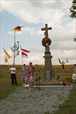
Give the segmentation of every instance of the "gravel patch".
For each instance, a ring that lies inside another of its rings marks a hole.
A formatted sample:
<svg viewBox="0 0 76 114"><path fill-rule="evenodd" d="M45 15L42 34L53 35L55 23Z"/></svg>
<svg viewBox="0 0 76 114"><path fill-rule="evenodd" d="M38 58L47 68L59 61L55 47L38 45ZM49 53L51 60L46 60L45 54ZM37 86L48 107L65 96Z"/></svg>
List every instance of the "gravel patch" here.
<svg viewBox="0 0 76 114"><path fill-rule="evenodd" d="M35 88L35 89L30 91L30 90L27 89L29 88L19 87L18 87L16 91L8 97L5 99L0 101L0 114L45 114L45 112L50 112L48 113L54 114L54 113L58 108L58 106L64 102L67 98L70 92L69 90L72 88L68 87L49 87L41 88L41 90L39 90Z"/></svg>

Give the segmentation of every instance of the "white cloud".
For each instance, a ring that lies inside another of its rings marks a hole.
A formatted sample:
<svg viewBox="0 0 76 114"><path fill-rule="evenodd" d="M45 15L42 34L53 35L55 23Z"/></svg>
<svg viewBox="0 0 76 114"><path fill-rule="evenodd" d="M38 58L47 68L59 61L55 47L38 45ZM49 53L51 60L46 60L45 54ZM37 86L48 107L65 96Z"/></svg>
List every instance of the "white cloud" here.
<svg viewBox="0 0 76 114"><path fill-rule="evenodd" d="M18 36L19 35L23 33L25 33L22 37L26 37L26 32L27 34L28 32L28 38L29 38L31 34L31 37L35 37L40 38L44 37L44 33L45 32L41 31L41 25L43 29L45 23L47 23L49 24L47 25L52 27L52 31L49 31L49 38L53 39L52 40L52 43L50 47L52 48L52 52L54 63L58 63L57 58L65 59L66 57L71 58L73 58L74 49L74 45L73 40L75 32L75 27L74 29L75 24L73 19L70 19L69 15L70 13L69 8L71 7L72 1L72 0L39 0L41 1L37 0L36 1L32 0L1 0L1 11L2 11L6 10L7 12L12 14L22 20L23 22L28 24L28 25L23 27L22 30L22 32L19 32ZM43 59L44 51L43 49L41 52L40 52L33 50L36 48L34 47L32 51L33 53L28 56L30 56L29 59L25 60L25 62L32 61L36 64L36 62L39 63L44 63L44 57ZM38 44L33 44L32 42L31 46L33 47L33 45L36 46L38 45L39 46ZM18 56L19 60L17 58L17 62L19 62L21 60ZM11 32L9 32L10 35L14 34ZM39 27L37 28L36 29L36 24ZM71 60L72 62L74 61L72 60ZM32 22L32 26L31 24ZM57 56L56 54L57 52Z"/></svg>
<svg viewBox="0 0 76 114"><path fill-rule="evenodd" d="M48 0L43 1L45 0L41 0L41 5L47 5L52 4L57 0L50 0L52 1Z"/></svg>
<svg viewBox="0 0 76 114"><path fill-rule="evenodd" d="M23 32L27 32L31 35L33 36L40 35L42 34L41 30L38 29L38 30L30 26L27 26L23 28Z"/></svg>
<svg viewBox="0 0 76 114"><path fill-rule="evenodd" d="M39 4L35 6L34 7L32 3L31 5L31 2L27 0L21 1L16 1L18 0L14 1L11 1L13 0L9 1L8 0L6 1L5 0L1 1L1 3L2 9L6 10L10 13L11 13L16 16L20 18L29 23L34 23L47 22L52 25L55 23L57 23L59 20L60 22L60 20L64 13L62 10L57 10L50 8L52 7L45 7L46 4L47 6L49 5L47 4L52 5L54 2L59 4L60 2L55 1L57 2L53 1L55 0L51 1L47 0L48 1L44 0L46 1L41 0L41 3L43 7L41 7L40 9ZM65 7L64 3L63 6ZM63 2L62 0L61 2Z"/></svg>

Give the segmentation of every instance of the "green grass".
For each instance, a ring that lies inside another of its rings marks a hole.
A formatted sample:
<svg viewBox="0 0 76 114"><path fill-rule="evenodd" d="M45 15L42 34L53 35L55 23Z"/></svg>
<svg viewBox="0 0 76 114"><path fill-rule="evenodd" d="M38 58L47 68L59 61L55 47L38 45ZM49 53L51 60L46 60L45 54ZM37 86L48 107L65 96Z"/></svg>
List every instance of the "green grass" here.
<svg viewBox="0 0 76 114"><path fill-rule="evenodd" d="M5 98L16 90L17 87L20 86L22 86L22 82L23 83L21 79L21 70L22 66L18 65L16 66L17 70L17 76L18 86L16 86L11 85L10 81L9 66L7 65L0 65L0 100ZM63 104L64 105L60 105L59 108L59 110L54 114L76 114L76 88L73 88L70 92L70 94L68 98ZM69 73L70 73L70 77L72 73L73 73L74 67L73 65L67 65L65 70L64 71L62 70L60 65L58 66L59 65L54 65L53 67L55 71L56 72L60 74L62 72L64 75L65 71ZM41 72L43 72L43 67L45 66L40 66L41 68ZM49 112L45 112L45 114L51 114ZM67 73L66 74L67 77Z"/></svg>
<svg viewBox="0 0 76 114"><path fill-rule="evenodd" d="M9 65L8 67L8 65L0 65L0 99L2 99L6 97L12 92L14 92L17 87L16 86L12 86L10 82ZM53 65L53 68L55 72L55 74L58 73L56 74L62 76L63 75L64 77L64 72L66 77L68 74L66 72L70 73L69 76L71 76L72 72L73 74L74 66L72 65L66 65L65 70L62 70L62 69L61 65ZM22 66L20 65L16 65L17 73L17 78L18 86L22 86L21 72ZM43 77L40 79L44 79L43 73L44 75L44 69L43 71L44 67L43 65L39 65L41 71L41 75L39 76ZM62 75L61 74L62 72Z"/></svg>
<svg viewBox="0 0 76 114"><path fill-rule="evenodd" d="M8 84L6 82L5 84L7 85L0 88L0 100L4 99L5 98L10 94L15 91L16 87ZM0 84L0 86L4 85L2 84Z"/></svg>
<svg viewBox="0 0 76 114"><path fill-rule="evenodd" d="M5 98L10 94L15 91L17 87L12 85L10 82L11 82L11 80L9 72L9 66L3 65L1 65L0 68L0 100ZM22 82L21 78L20 71L18 72L17 70L17 76L18 86L21 86Z"/></svg>
<svg viewBox="0 0 76 114"><path fill-rule="evenodd" d="M67 100L61 105L59 106L59 110L58 110L54 113L52 114L76 114L76 87L72 89L71 88L70 93ZM48 112L43 113L46 114L51 114L51 113L47 111Z"/></svg>
<svg viewBox="0 0 76 114"><path fill-rule="evenodd" d="M76 114L76 88L73 88L71 91L71 92L68 98L64 103L62 103L64 104L59 106L59 110L55 112L57 113L54 114Z"/></svg>

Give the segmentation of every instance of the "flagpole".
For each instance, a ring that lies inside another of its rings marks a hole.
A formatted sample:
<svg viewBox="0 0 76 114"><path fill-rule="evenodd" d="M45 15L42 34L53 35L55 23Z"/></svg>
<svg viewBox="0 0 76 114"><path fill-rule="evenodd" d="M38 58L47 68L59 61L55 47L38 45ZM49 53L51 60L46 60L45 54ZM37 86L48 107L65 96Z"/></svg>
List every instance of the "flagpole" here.
<svg viewBox="0 0 76 114"><path fill-rule="evenodd" d="M13 65L15 65L15 52L16 40L16 32L14 30L14 52L13 61Z"/></svg>
<svg viewBox="0 0 76 114"><path fill-rule="evenodd" d="M8 60L8 65L10 69L10 67L9 62Z"/></svg>
<svg viewBox="0 0 76 114"><path fill-rule="evenodd" d="M23 61L23 56L22 59L22 66L24 62Z"/></svg>
<svg viewBox="0 0 76 114"><path fill-rule="evenodd" d="M24 62L23 61L22 50L21 50L22 62L22 66ZM22 48L22 47L21 46L21 48Z"/></svg>

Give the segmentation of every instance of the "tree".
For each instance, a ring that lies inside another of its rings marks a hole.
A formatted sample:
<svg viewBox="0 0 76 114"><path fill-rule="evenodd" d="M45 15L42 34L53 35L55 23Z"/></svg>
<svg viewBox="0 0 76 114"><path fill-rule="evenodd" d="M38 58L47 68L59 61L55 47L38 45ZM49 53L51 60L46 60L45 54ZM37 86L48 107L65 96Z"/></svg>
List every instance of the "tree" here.
<svg viewBox="0 0 76 114"><path fill-rule="evenodd" d="M75 18L75 23L76 21L76 0L73 0L72 3L72 5L70 9L70 16L71 18ZM75 24L75 34L76 32L76 22ZM74 41L76 42L76 37L75 35Z"/></svg>
<svg viewBox="0 0 76 114"><path fill-rule="evenodd" d="M71 12L70 17L72 18L76 18L76 0L73 0L72 3L72 5L70 9L70 14Z"/></svg>
<svg viewBox="0 0 76 114"><path fill-rule="evenodd" d="M70 16L71 18L75 18L75 34L76 32L76 0L73 0L72 3L72 5L70 9ZM75 35L74 41L76 42L76 37Z"/></svg>
<svg viewBox="0 0 76 114"><path fill-rule="evenodd" d="M72 5L70 9L70 16L71 18L75 18L75 38L74 38L74 41L76 43L76 0L74 0L72 1ZM76 63L76 59L75 59L75 63ZM76 50L75 50L75 53L76 53ZM75 55L76 56L76 54ZM75 58L76 58L76 57Z"/></svg>

